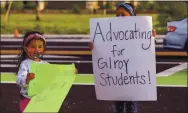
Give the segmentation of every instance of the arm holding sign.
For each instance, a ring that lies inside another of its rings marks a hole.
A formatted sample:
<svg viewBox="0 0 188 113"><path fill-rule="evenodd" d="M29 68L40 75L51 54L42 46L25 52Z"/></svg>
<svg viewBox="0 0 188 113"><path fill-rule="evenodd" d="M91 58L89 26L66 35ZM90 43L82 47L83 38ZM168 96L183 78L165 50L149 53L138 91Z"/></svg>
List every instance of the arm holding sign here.
<svg viewBox="0 0 188 113"><path fill-rule="evenodd" d="M16 83L21 87L26 88L28 87L29 82L35 78L35 74L33 73L28 73L29 69L27 64L25 63L27 62L22 62L20 65L20 67L17 75L17 79Z"/></svg>
<svg viewBox="0 0 188 113"><path fill-rule="evenodd" d="M30 80L33 80L35 78L35 74L33 73L28 73L26 79L26 84L29 84Z"/></svg>
<svg viewBox="0 0 188 113"><path fill-rule="evenodd" d="M76 69L75 67L75 72L74 72L77 76L78 72L77 67Z"/></svg>
<svg viewBox="0 0 188 113"><path fill-rule="evenodd" d="M26 82L27 77L29 69L28 68L27 64L24 62L23 61L20 65L19 70L17 74L16 80L17 86L18 84L21 88L22 87L26 88L28 85ZM29 80L29 79L28 78L28 80Z"/></svg>
<svg viewBox="0 0 188 113"><path fill-rule="evenodd" d="M30 81L30 80L34 79L34 73L28 73L29 71L28 63L27 60L24 60L19 66L19 68L16 79L17 86L18 84L21 88L21 93L20 91L21 95L21 99L19 103L21 113L23 110L24 110L28 103L29 103L30 99L31 98L27 97L27 93L28 85Z"/></svg>
<svg viewBox="0 0 188 113"><path fill-rule="evenodd" d="M152 29L152 34L155 39L156 37L156 30L154 29Z"/></svg>

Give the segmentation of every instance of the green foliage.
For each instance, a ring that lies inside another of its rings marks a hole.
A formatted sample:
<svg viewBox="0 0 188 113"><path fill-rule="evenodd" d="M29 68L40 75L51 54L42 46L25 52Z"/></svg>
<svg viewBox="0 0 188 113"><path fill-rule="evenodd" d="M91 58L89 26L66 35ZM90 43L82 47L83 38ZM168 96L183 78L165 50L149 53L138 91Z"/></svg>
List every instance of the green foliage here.
<svg viewBox="0 0 188 113"><path fill-rule="evenodd" d="M41 16L41 21L35 21L35 14L11 14L9 21L5 22L3 18L5 17L4 13L1 17L1 33L4 34L11 34L13 33L15 28L18 28L20 34L21 33L25 33L26 31L33 30L38 30L45 33L46 34L88 34L90 33L89 28L89 22L90 18L97 18L110 17L114 17L114 14L111 15L107 14L108 15L98 14L93 15L91 14L82 14L78 15L72 14L43 14L43 13L39 16ZM152 16L153 22L153 28L155 28L158 35L159 34L164 33L164 30L166 30L166 27L155 26L159 23L156 19L159 16L156 14L138 14L138 16L141 15L145 15Z"/></svg>
<svg viewBox="0 0 188 113"><path fill-rule="evenodd" d="M172 21L176 21L181 20L187 17L188 16L187 13L187 3L185 2L157 2L156 7L159 14L158 19L158 21L160 21L159 25L162 26L166 26L167 24L167 22Z"/></svg>
<svg viewBox="0 0 188 113"><path fill-rule="evenodd" d="M36 8L36 4L35 1L27 1L25 2L24 3L24 9L35 9Z"/></svg>
<svg viewBox="0 0 188 113"><path fill-rule="evenodd" d="M11 10L15 10L20 11L22 10L24 5L23 6L23 2L19 1L13 1L12 3Z"/></svg>
<svg viewBox="0 0 188 113"><path fill-rule="evenodd" d="M78 5L74 5L72 11L72 13L76 14L80 14L81 12L81 10L79 6Z"/></svg>
<svg viewBox="0 0 188 113"><path fill-rule="evenodd" d="M155 6L154 8L155 4L156 3L152 2L142 1L144 2L140 2L138 6L136 8L137 11L140 12L154 11L155 10Z"/></svg>
<svg viewBox="0 0 188 113"><path fill-rule="evenodd" d="M113 3L107 2L105 8L106 9L112 9L113 5L111 4Z"/></svg>
<svg viewBox="0 0 188 113"><path fill-rule="evenodd" d="M0 6L0 14L6 13L5 12L4 6L3 8L1 4Z"/></svg>
<svg viewBox="0 0 188 113"><path fill-rule="evenodd" d="M114 9L115 5L116 4L112 4L114 3L108 1L108 3L107 1L105 5L102 4L100 7L102 9L112 9L110 10Z"/></svg>

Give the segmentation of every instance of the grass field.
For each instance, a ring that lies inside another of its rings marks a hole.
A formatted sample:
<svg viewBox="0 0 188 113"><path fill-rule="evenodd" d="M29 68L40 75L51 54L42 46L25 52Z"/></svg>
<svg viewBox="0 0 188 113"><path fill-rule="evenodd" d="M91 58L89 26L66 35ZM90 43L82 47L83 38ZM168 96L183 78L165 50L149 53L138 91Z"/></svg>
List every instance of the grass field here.
<svg viewBox="0 0 188 113"><path fill-rule="evenodd" d="M15 28L18 28L19 32L22 33L29 30L38 30L45 33L46 34L89 34L89 19L92 18L111 17L115 17L115 15L102 15L96 14L98 15L86 14L77 15L71 14L41 14L41 21L35 21L35 14L10 14L9 19L9 20L5 22L4 19L5 15L1 15L1 34L12 34ZM146 16L152 16L153 20L153 28L155 28L157 33L158 34L162 34L165 32L166 28L162 27L158 27L157 24L159 23L157 20L157 14L138 14L139 17L139 15Z"/></svg>
<svg viewBox="0 0 188 113"><path fill-rule="evenodd" d="M187 74L188 70L186 69L182 71L181 71L167 77L160 77L162 76L158 77L157 78L157 82L158 84L162 84L177 85L188 85L188 72Z"/></svg>
<svg viewBox="0 0 188 113"><path fill-rule="evenodd" d="M183 70L183 71L176 73L167 77L157 77L157 85L187 85L188 83L188 79L187 70ZM78 74L74 83L82 84L83 83L94 83L93 76L93 74L86 74L88 75L79 74L79 76ZM15 74L10 74L6 73L8 74L4 73L4 75L2 72L1 77L1 81L11 82L15 82L16 78Z"/></svg>

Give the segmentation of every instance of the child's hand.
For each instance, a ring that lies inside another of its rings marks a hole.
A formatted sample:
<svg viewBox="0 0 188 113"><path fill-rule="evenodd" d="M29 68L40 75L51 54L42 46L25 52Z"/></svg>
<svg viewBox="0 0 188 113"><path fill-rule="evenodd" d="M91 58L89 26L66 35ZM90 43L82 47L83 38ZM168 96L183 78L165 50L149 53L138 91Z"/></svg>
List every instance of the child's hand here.
<svg viewBox="0 0 188 113"><path fill-rule="evenodd" d="M78 74L78 71L75 67L75 74Z"/></svg>
<svg viewBox="0 0 188 113"><path fill-rule="evenodd" d="M26 80L26 84L29 84L30 80L33 80L35 78L35 74L33 73L28 73L27 76Z"/></svg>
<svg viewBox="0 0 188 113"><path fill-rule="evenodd" d="M93 43L91 42L90 41L88 45L91 50L93 49Z"/></svg>
<svg viewBox="0 0 188 113"><path fill-rule="evenodd" d="M155 39L156 36L156 30L154 29L152 29L152 34Z"/></svg>

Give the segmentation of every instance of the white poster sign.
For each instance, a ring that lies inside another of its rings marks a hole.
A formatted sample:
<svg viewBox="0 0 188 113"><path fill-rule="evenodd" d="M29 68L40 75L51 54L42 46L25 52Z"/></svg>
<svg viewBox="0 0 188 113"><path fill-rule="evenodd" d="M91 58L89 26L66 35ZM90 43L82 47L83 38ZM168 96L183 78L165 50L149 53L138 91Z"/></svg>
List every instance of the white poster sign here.
<svg viewBox="0 0 188 113"><path fill-rule="evenodd" d="M90 38L93 43L94 49L93 47L92 54L93 68L95 84L96 95L98 100L111 100L134 101L149 101L157 100L156 79L156 70L155 47L154 38L152 35L152 17L146 16L130 16L128 17L101 18L99 18L90 20Z"/></svg>

